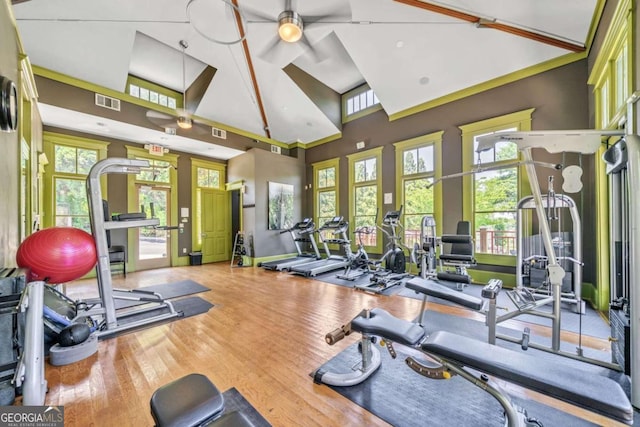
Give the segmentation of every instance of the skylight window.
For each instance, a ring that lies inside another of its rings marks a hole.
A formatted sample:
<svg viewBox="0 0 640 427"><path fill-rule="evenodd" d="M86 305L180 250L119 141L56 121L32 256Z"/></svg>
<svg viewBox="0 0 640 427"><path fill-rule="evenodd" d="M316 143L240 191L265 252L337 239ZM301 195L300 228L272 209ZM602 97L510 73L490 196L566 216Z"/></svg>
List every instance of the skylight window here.
<svg viewBox="0 0 640 427"><path fill-rule="evenodd" d="M380 103L380 102L375 94L371 88L362 92L353 95L347 98L346 103L346 115L349 116L371 107Z"/></svg>
<svg viewBox="0 0 640 427"><path fill-rule="evenodd" d="M169 108L174 109L182 102L181 96L177 93L169 89L132 76L129 76L129 79L127 87L127 93L131 96Z"/></svg>

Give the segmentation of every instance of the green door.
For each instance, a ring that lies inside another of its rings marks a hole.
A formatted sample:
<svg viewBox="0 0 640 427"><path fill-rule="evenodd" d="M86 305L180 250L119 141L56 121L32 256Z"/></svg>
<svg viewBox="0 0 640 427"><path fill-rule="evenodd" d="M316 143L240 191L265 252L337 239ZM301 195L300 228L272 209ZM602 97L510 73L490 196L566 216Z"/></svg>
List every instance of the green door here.
<svg viewBox="0 0 640 427"><path fill-rule="evenodd" d="M201 214L202 228L202 258L203 263L226 261L230 260L230 201L229 192L210 189L202 189L201 198L202 196Z"/></svg>

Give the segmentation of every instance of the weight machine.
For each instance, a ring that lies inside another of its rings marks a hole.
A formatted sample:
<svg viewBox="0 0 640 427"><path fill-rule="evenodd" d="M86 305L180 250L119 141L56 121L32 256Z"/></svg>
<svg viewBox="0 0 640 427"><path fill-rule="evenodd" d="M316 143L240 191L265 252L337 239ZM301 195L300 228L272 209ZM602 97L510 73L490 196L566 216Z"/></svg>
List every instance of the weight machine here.
<svg viewBox="0 0 640 427"><path fill-rule="evenodd" d="M532 314L551 319L552 325L551 347L544 346L529 342L527 346L613 369L620 369L619 365L588 358L583 355L581 344L576 349L576 354L560 350L562 288L565 271L556 252L548 218L548 210L556 196L546 198L542 195L532 155L532 148L544 148L550 153L573 152L583 154L594 154L600 147L603 137L620 136L625 132L620 131L577 130L571 131L500 132L479 137L477 151L478 153L492 148L497 142L506 141L516 144L523 157L530 184L532 195L524 204L536 214L541 242L546 258L546 276L549 283L550 293L549 297L544 299L545 304L551 304L551 313L537 311L533 308L539 307L540 301L535 302L535 307L523 307L517 311L497 317L494 310L493 315L488 315L487 319L490 329L495 328L496 323L524 314ZM581 172L566 168L563 172L564 183L562 188L568 192L577 192L583 187L580 181ZM634 149L637 154L637 163L632 167L636 174L640 168L640 140L635 134L627 137L635 140ZM490 341L497 337L505 340L521 343L521 339L496 334ZM634 382L638 388L635 395L640 399L640 379ZM577 255L571 260L574 264L579 264L579 259ZM574 226L579 226L579 219L575 218ZM582 302L578 293L578 303L581 308ZM568 200L560 199L564 205ZM640 297L639 297L637 306L640 307ZM640 219L640 210L636 215ZM519 245L518 252L523 249ZM637 241L640 242L640 234Z"/></svg>
<svg viewBox="0 0 640 427"><path fill-rule="evenodd" d="M469 230L469 223L465 221L458 222L457 234L448 234L436 237L436 222L430 214L421 219L421 244L416 243L413 253L419 257L421 266L420 273L422 279L435 279L453 284L456 290L463 290L464 286L471 283L471 278L467 272L467 268L476 264L474 257L474 243ZM437 254L439 248L445 244L451 244L451 250L447 253L441 252L439 258ZM447 265L454 265L455 271L444 270Z"/></svg>
<svg viewBox="0 0 640 427"><path fill-rule="evenodd" d="M553 177L549 177L549 189L547 194L542 196L543 207L546 211L546 217L550 224L556 223L556 231L552 233L552 243L556 258L567 273L563 279L561 289L561 302L573 304L576 313L585 314L585 304L581 297L582 277L582 237L581 222L577 207L573 199L565 194L556 194L553 189ZM529 213L535 208L533 196L529 196L520 200L517 206L517 224L516 233L517 237L516 284L516 289L507 293L511 300L519 309L524 308L531 310L552 302L553 298L551 284L546 275L546 268L548 260L539 235L526 235L534 226L529 223L530 217ZM563 211L569 211L572 227L571 232L563 231Z"/></svg>

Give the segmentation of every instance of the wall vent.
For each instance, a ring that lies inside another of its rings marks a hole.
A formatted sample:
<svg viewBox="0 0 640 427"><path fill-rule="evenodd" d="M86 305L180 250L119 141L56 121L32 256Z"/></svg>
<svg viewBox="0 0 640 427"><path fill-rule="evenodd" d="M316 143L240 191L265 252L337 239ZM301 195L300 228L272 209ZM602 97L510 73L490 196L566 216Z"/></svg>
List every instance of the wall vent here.
<svg viewBox="0 0 640 427"><path fill-rule="evenodd" d="M281 154L281 147L280 147L276 145L271 145L271 151L272 153Z"/></svg>
<svg viewBox="0 0 640 427"><path fill-rule="evenodd" d="M214 127L212 127L212 136L223 139L227 139L227 135L226 130L221 129Z"/></svg>
<svg viewBox="0 0 640 427"><path fill-rule="evenodd" d="M120 111L120 99L113 98L97 93L95 95L95 104L102 107L117 111Z"/></svg>

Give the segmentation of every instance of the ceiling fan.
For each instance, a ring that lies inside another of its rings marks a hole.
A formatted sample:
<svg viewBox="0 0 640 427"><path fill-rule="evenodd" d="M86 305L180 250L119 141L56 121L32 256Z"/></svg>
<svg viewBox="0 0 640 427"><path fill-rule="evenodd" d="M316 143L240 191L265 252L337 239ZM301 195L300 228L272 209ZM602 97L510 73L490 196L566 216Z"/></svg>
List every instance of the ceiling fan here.
<svg viewBox="0 0 640 427"><path fill-rule="evenodd" d="M315 57L317 63L322 60L305 35L305 28L308 28L314 24L325 23L338 23L350 22L351 19L350 12L341 11L337 11L320 15L302 15L292 7L292 0L284 0L283 9L275 19L265 13L251 9L242 8L249 16L253 15L268 22L274 22L278 24L277 33L267 45L259 56L263 59L270 63L278 55L280 50L287 49L289 45L299 43ZM249 17L248 22L260 22L258 21L252 21Z"/></svg>
<svg viewBox="0 0 640 427"><path fill-rule="evenodd" d="M148 120L160 127L172 129L180 128L186 130L193 129L202 134L208 133L208 131L195 124L187 107L186 74L186 68L185 53L189 43L185 40L180 40L179 45L182 51L182 82L183 108L176 109L176 116L174 116L154 110L148 110L146 116Z"/></svg>

